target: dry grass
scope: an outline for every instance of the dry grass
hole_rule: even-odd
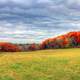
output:
[[[0,80],[80,80],[80,49],[56,49],[52,50],[48,50],[36,51],[30,52],[10,53],[1,53],[0,56]]]

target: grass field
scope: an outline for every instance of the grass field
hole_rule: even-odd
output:
[[[11,53],[1,53],[0,56],[0,80],[80,80],[80,49],[57,49],[53,50],[49,50],[37,51],[31,52]]]

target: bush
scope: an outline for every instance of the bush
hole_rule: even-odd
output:
[[[5,52],[16,52],[21,51],[18,46],[11,43],[0,43],[0,51]]]

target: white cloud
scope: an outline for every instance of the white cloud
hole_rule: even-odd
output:
[[[68,4],[70,4],[70,5],[75,3],[76,4],[80,4],[80,0],[67,0]]]
[[[74,30],[80,30],[79,25],[80,27],[80,12],[79,8],[80,4],[80,0],[65,0],[67,1],[61,0],[0,0],[0,40],[4,40],[17,42],[19,41],[20,43],[22,39],[22,42],[34,42],[42,40],[42,39],[50,37],[55,36],[62,33]]]

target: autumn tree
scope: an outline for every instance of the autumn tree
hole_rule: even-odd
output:
[[[5,52],[14,52],[21,51],[18,46],[11,43],[3,42],[1,42],[0,45],[0,51]]]

